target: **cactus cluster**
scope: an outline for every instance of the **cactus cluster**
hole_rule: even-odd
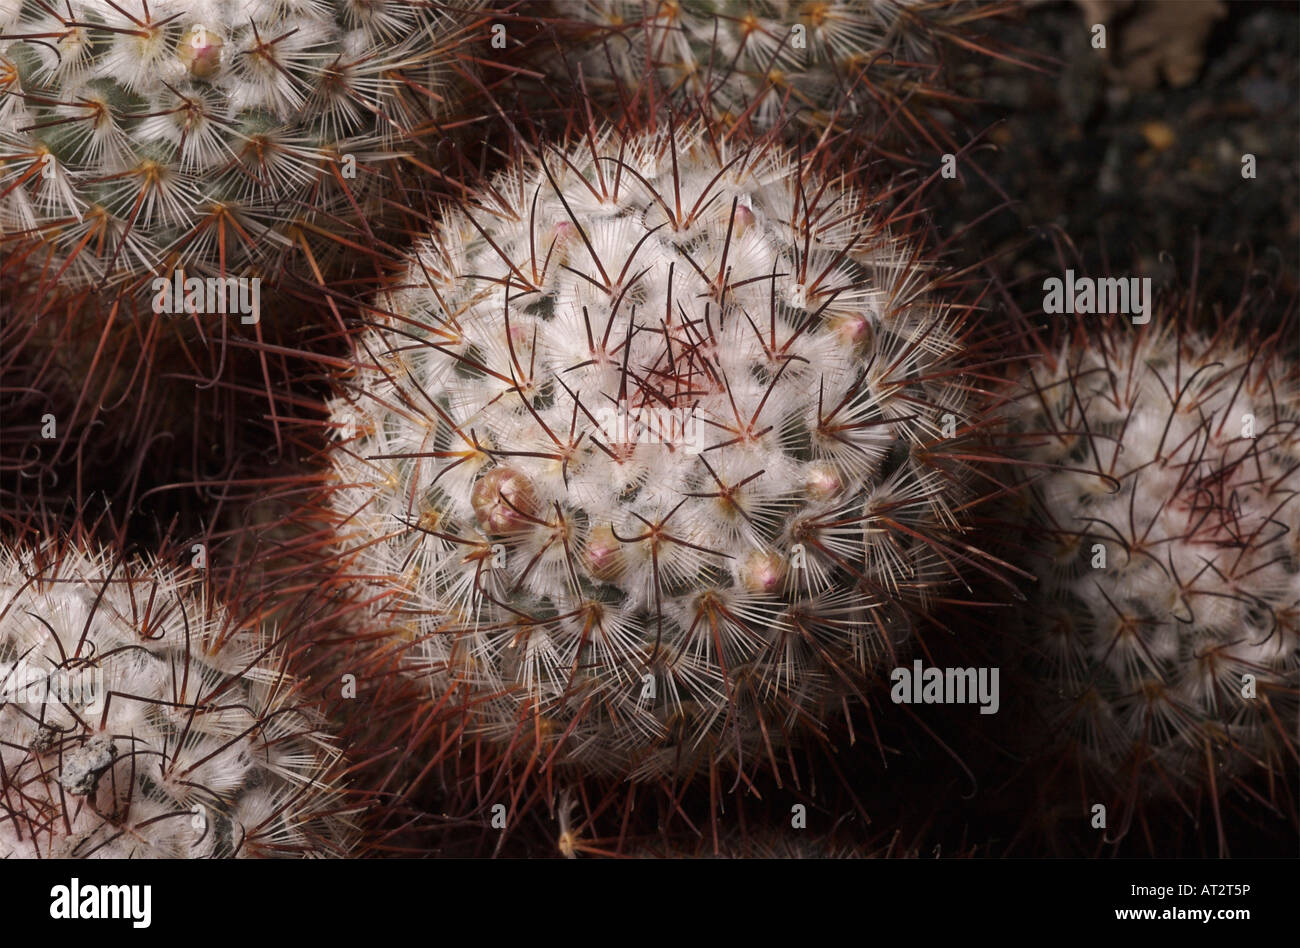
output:
[[[1118,102],[1139,125],[1147,105],[1090,84],[1063,140],[1032,141],[994,102],[1042,111],[1052,90],[1007,70],[1057,71],[1062,60],[1018,45],[1053,30],[1000,22],[1037,7],[963,0],[0,0],[0,858],[434,855],[836,857],[1126,850],[1208,852],[1214,844],[1275,852],[1278,823],[1300,824],[1294,777],[1300,704],[1300,391],[1291,272],[1254,273],[1232,312],[1196,275],[1176,305],[1166,276],[1069,282],[1071,306],[1036,294],[1033,251],[997,220],[1030,190],[1014,181],[1065,141],[1085,176],[1119,152],[1084,145]],[[1216,156],[1250,200],[1277,151],[1247,135],[1252,154]],[[1073,25],[1061,39],[1073,78],[1098,76],[1105,38]],[[1259,111],[1282,85],[1258,81],[1284,49],[1215,71],[1224,90],[1245,67]],[[1173,169],[1187,126],[1139,130],[1163,164],[1134,163],[1135,175]],[[1056,240],[1061,266],[1091,267],[1091,229]],[[1278,15],[1229,18],[1243,37]],[[1133,325],[1083,318],[1132,308]]]
[[[297,684],[279,667],[274,641],[267,631],[235,622],[224,605],[210,599],[205,584],[163,564],[120,560],[86,547],[47,544],[39,548],[0,548],[0,856],[147,858],[342,855],[350,849],[354,835],[339,793],[339,755],[316,713],[302,700]]]
[[[78,283],[125,279],[182,268],[202,274],[243,274],[249,266],[274,267],[289,248],[363,217],[366,186],[380,163],[396,154],[401,135],[437,110],[442,44],[455,33],[460,13],[451,7],[380,0],[61,0],[0,3],[0,237],[42,237],[49,245],[53,270]]]
[[[568,151],[547,152],[505,172],[471,205],[450,209],[411,259],[404,284],[382,296],[349,392],[334,403],[336,511],[388,621],[412,642],[438,696],[463,695],[472,734],[590,770],[646,776],[770,758],[790,733],[811,728],[903,642],[930,595],[969,554],[959,540],[965,471],[946,456],[976,411],[962,367],[963,313],[944,306],[912,249],[897,237],[867,192],[769,143],[729,144],[701,125],[625,135],[606,130]]]
[[[1254,347],[1180,330],[1171,318],[1158,330],[1078,335],[1051,357],[1027,370],[1012,415],[1024,458],[1032,462],[1029,524],[1043,558],[1028,647],[1059,728],[1113,779],[1151,767],[1143,792],[1166,792],[1256,767],[1275,768],[1285,760],[1296,715],[1296,676],[1300,668],[1300,378],[1275,345]]]

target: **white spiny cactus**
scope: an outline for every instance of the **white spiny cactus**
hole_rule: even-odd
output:
[[[44,546],[37,552],[0,550],[0,857],[192,857],[341,855],[350,848],[353,833],[340,804],[338,784],[339,754],[276,660],[265,632],[237,627],[223,607],[209,600],[200,583],[160,564],[118,563],[105,554]]]
[[[621,136],[609,132],[506,171],[472,206],[450,210],[410,262],[405,284],[385,296],[348,393],[334,403],[336,508],[393,630],[412,640],[439,696],[465,694],[469,732],[521,749],[600,770],[641,776],[690,770],[716,762],[770,760],[791,731],[813,727],[908,637],[913,614],[969,555],[956,541],[964,473],[943,454],[968,425],[970,380],[961,373],[961,318],[934,297],[931,275],[891,233],[869,195],[768,145],[726,143],[699,126]]]
[[[1029,369],[1013,413],[1026,458],[1050,466],[1033,471],[1031,535],[1043,554],[1038,608],[1030,613],[1031,647],[1050,690],[1063,705],[1053,717],[1112,775],[1132,766],[1155,766],[1167,776],[1146,781],[1148,788],[1207,777],[1207,766],[1275,765],[1294,751],[1297,677],[1300,672],[1300,390],[1294,365],[1271,349],[1252,349],[1191,333],[1179,338],[1171,319],[1164,330],[1076,337],[1055,358]]]
[[[0,5],[0,236],[37,235],[49,241],[70,278],[87,281],[155,273],[175,264],[203,273],[237,273],[252,261],[267,265],[336,216],[354,220],[377,165],[400,151],[400,135],[424,118],[415,102],[432,109],[446,63],[440,58],[463,19],[448,7],[380,0],[8,0]]]

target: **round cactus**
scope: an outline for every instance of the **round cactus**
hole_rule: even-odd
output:
[[[526,160],[497,178],[478,203],[449,210],[410,262],[405,282],[382,297],[347,394],[335,401],[334,506],[391,631],[410,640],[444,703],[462,695],[467,731],[523,754],[619,775],[685,774],[720,763],[776,762],[776,750],[795,731],[811,729],[903,643],[931,593],[976,556],[958,540],[966,471],[948,452],[970,425],[972,381],[962,373],[962,315],[935,298],[933,280],[865,192],[768,143],[736,145],[697,127],[593,135],[583,146]]]
[[[340,758],[314,713],[298,697],[296,684],[278,666],[267,634],[241,626],[194,581],[160,564],[118,563],[105,554],[46,545],[34,550],[0,551],[0,857],[192,857],[341,855],[351,847],[352,832],[337,790]]]
[[[926,77],[936,71],[935,27],[982,15],[967,3],[906,0],[744,0],[734,3],[712,0],[589,0],[564,7],[571,28],[587,41],[578,62],[585,75],[596,82],[613,80],[634,89],[647,70],[656,71],[665,88],[711,104],[720,117],[747,117],[765,129],[785,115],[800,111],[822,119],[837,111],[845,121],[859,122],[886,115],[880,104],[921,88]]]
[[[1166,329],[1077,336],[1055,356],[1028,370],[1012,413],[1023,457],[1033,462],[1030,529],[1041,557],[1038,602],[1029,619],[1030,649],[1057,709],[1052,732],[1068,734],[1105,776],[1128,785],[1134,769],[1145,770],[1143,792],[1166,792],[1188,782],[1203,784],[1252,766],[1275,767],[1293,755],[1300,648],[1300,384],[1295,367],[1270,346],[1249,349],[1222,336],[1181,335],[1168,323]]]
[[[434,107],[445,43],[457,34],[458,14],[433,5],[367,0],[120,0],[31,1],[0,6],[0,235],[43,236],[55,253],[54,269],[82,282],[155,274],[179,266],[208,275],[237,272],[253,263],[271,266],[293,245],[332,228],[336,219],[358,220],[360,197],[378,162],[393,157],[396,140]]]

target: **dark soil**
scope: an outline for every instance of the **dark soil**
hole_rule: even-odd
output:
[[[940,182],[930,201],[943,232],[951,236],[1007,198],[1015,204],[978,224],[956,252],[964,263],[992,256],[994,273],[1015,285],[1010,296],[1028,313],[1042,307],[1042,274],[1059,274],[1066,264],[1090,273],[1153,277],[1154,288],[1189,285],[1195,262],[1200,301],[1230,309],[1246,287],[1258,298],[1271,289],[1278,298],[1259,307],[1261,320],[1272,323],[1296,293],[1300,255],[1300,3],[1230,3],[1209,37],[1200,73],[1187,85],[1134,89],[1090,42],[1092,33],[1081,9],[1071,2],[1029,7],[985,30],[1003,49],[1023,50],[1027,62],[1048,62],[1041,74],[1010,63],[963,54],[954,87],[980,101],[963,113],[967,136],[978,135],[982,144],[970,154],[989,181],[964,164],[958,179]],[[1254,155],[1255,178],[1243,177],[1243,157]],[[1112,48],[1125,26],[1122,20],[1111,26]]]

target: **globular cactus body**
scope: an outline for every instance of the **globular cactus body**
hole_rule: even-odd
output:
[[[502,746],[599,771],[645,777],[735,763],[773,762],[790,734],[811,729],[905,641],[930,592],[952,578],[964,489],[962,469],[944,456],[970,423],[971,389],[960,368],[962,315],[937,301],[926,269],[888,227],[867,194],[768,145],[729,145],[697,126],[621,136],[606,131],[567,153],[548,154],[502,174],[476,205],[450,210],[410,263],[405,285],[385,295],[349,391],[335,403],[335,510],[392,631],[412,641],[444,706],[464,695],[467,731]]]
[[[311,707],[301,700],[295,682],[279,667],[265,632],[236,624],[224,607],[208,599],[200,583],[164,565],[114,561],[105,554],[48,544],[37,550],[0,550],[0,857],[77,857],[158,858],[343,855],[351,848],[353,835],[339,790],[340,756]]]
[[[1013,414],[1023,458],[1046,466],[1033,473],[1031,531],[1040,552],[1038,607],[1029,615],[1029,651],[1046,687],[1054,732],[1059,726],[1109,780],[1130,787],[1134,767],[1146,774],[1138,785],[1144,793],[1164,793],[1185,785],[1204,786],[1250,769],[1276,767],[1294,758],[1297,676],[1300,671],[1300,395],[1295,365],[1271,347],[1252,348],[1191,333],[1181,336],[1169,321],[1163,330],[1103,333],[1080,338],[1028,372]]]
[[[402,136],[431,113],[442,68],[440,43],[453,34],[458,15],[418,4],[365,0],[153,0],[61,0],[55,3],[32,1],[0,6],[0,236],[43,237],[53,249],[53,268],[84,282],[157,274],[178,266],[202,274],[241,274],[253,263],[269,271],[296,244],[361,217],[365,189],[380,163],[399,152]]]
[[[737,3],[708,0],[589,0],[562,8],[590,48],[578,61],[591,84],[613,81],[634,89],[647,70],[655,70],[665,88],[711,104],[720,119],[746,117],[762,129],[795,112],[823,121],[832,112],[848,122],[874,121],[886,112],[878,98],[901,96],[920,87],[923,80],[937,69],[932,22],[959,21],[965,3],[896,0],[747,0]],[[866,85],[877,89],[874,99]]]

